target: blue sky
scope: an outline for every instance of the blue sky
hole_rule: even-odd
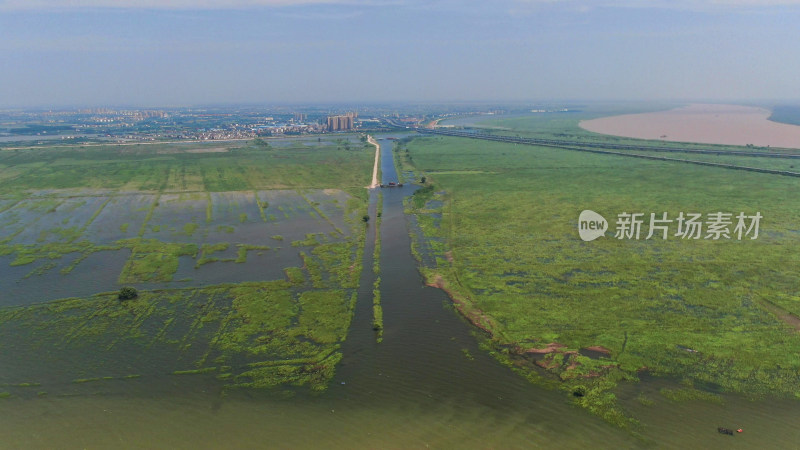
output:
[[[217,103],[433,101],[580,99],[585,100],[699,100],[730,101],[800,99],[800,0],[427,0],[0,0],[0,107],[90,105],[177,106]]]

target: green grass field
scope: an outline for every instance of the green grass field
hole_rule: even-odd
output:
[[[440,136],[416,138],[399,150],[404,170],[413,170],[435,186],[420,193],[409,205],[416,213],[437,263],[423,269],[429,281],[449,290],[468,319],[492,333],[490,349],[502,360],[534,378],[543,370],[559,381],[582,407],[626,427],[633,420],[618,406],[613,390],[621,380],[635,381],[642,372],[682,379],[685,384],[713,392],[733,392],[800,397],[800,338],[795,320],[800,314],[800,292],[795,278],[800,262],[800,184],[793,178],[681,164]],[[718,212],[763,214],[758,240],[685,240],[672,236],[667,239],[644,240],[649,213],[668,213],[674,219],[680,212],[711,213]],[[595,210],[608,220],[611,234],[590,243],[578,239],[578,214],[585,209]],[[613,235],[617,213],[640,212],[647,216],[641,240],[615,239]],[[587,135],[573,123],[558,121],[543,126],[542,134]],[[516,119],[494,123],[511,129],[523,123],[524,132],[536,134],[538,123]],[[610,350],[609,357],[594,359],[578,352],[594,345]],[[556,343],[551,353],[529,352]]]
[[[374,147],[352,144],[347,151],[335,140],[330,139],[313,146],[299,144],[284,146],[264,146],[254,142],[175,144],[38,148],[0,151],[0,196],[8,196],[34,190],[79,189],[95,189],[129,191],[154,191],[169,192],[202,191],[212,192],[295,188],[362,187],[369,184]]]

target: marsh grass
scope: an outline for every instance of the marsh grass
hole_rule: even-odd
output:
[[[0,152],[0,165],[17,175],[11,178],[0,178],[0,191],[7,195],[20,192],[53,189],[106,189],[131,191],[197,192],[201,191],[214,192],[297,188],[361,187],[369,183],[374,152],[367,149],[344,152],[335,151],[338,143],[327,140],[312,148],[297,144],[276,147],[266,153],[251,143],[231,145],[215,143],[214,146],[227,145],[231,151],[219,153],[190,153],[179,151],[186,146],[177,145],[143,146],[137,149],[128,146],[56,147],[15,152]]]
[[[305,283],[306,279],[304,273],[302,269],[297,267],[292,267],[284,269],[286,274],[287,278],[292,285],[301,285]]]
[[[540,370],[557,377],[566,393],[581,385],[587,394],[572,400],[590,411],[624,427],[636,424],[618,405],[612,391],[620,381],[634,381],[643,369],[657,375],[685,377],[698,383],[720,386],[722,391],[800,397],[800,335],[765,306],[765,300],[796,316],[800,311],[794,268],[800,266],[798,183],[792,179],[720,169],[571,152],[554,149],[453,138],[427,137],[413,140],[405,163],[437,186],[428,192],[421,188],[409,203],[436,259],[423,270],[429,282],[445,286],[468,318],[491,333],[491,347],[497,357],[529,374]],[[673,236],[666,240],[617,240],[611,234],[589,243],[577,237],[577,215],[588,208],[608,218],[611,231],[618,212],[667,213],[674,218],[681,212],[760,212],[764,216],[758,240],[682,240]],[[607,360],[565,355],[596,344],[611,350]],[[553,342],[565,345],[557,352],[534,362],[527,350],[542,348]],[[591,137],[570,127],[563,133]],[[555,126],[542,133],[558,133]]]
[[[219,261],[219,258],[210,256],[212,254],[218,252],[222,252],[228,249],[230,245],[229,243],[218,243],[216,244],[203,244],[200,250],[200,255],[196,263],[196,267],[198,267],[211,262]],[[244,257],[246,261],[246,249]],[[241,257],[241,254],[238,255]]]
[[[27,306],[0,308],[0,360],[28,361],[19,367],[43,367],[41,384],[57,396],[71,380],[83,380],[90,385],[141,377],[147,383],[172,375],[208,377],[228,388],[266,388],[287,385],[305,386],[315,391],[324,390],[342,356],[338,348],[350,325],[362,264],[365,230],[359,219],[366,211],[368,199],[364,187],[369,181],[374,153],[368,150],[332,151],[338,144],[322,142],[312,148],[291,143],[262,152],[245,143],[221,154],[173,152],[170,146],[64,148],[36,149],[0,156],[3,174],[14,172],[16,181],[0,175],[0,255],[8,255],[15,266],[45,261],[37,270],[44,270],[66,255],[75,259],[56,276],[66,276],[88,256],[99,251],[129,249],[131,253],[116,282],[137,285],[140,297],[120,303],[112,292]],[[284,280],[153,290],[141,283],[168,283],[173,279],[181,259],[193,258],[196,266],[223,259],[232,244],[236,246],[235,262],[245,264],[249,251],[270,251],[263,239],[285,240],[275,232],[292,232],[291,221],[303,217],[311,233],[299,243],[303,267],[287,267]],[[12,372],[0,370],[0,384],[10,381],[9,395],[22,395],[22,387]],[[34,241],[22,243],[12,242],[34,223],[39,223]],[[289,220],[276,224],[278,210]],[[83,209],[88,210],[79,220],[70,218]]]
[[[171,280],[178,268],[178,258],[182,256],[196,257],[199,248],[194,244],[186,244],[166,243],[152,239],[140,239],[121,242],[123,246],[131,248],[132,253],[119,278],[119,284],[134,283],[145,281],[155,281],[166,282]]]
[[[229,387],[272,387],[282,384],[307,385],[314,390],[324,389],[334,369],[339,343],[344,339],[352,314],[353,303],[350,291],[340,289],[308,290],[295,280],[210,286],[204,288],[152,292],[142,291],[137,299],[119,303],[112,293],[81,299],[72,299],[33,306],[0,309],[0,320],[6,325],[1,332],[0,356],[9,356],[9,352],[20,352],[17,357],[41,359],[47,364],[50,357],[29,351],[46,345],[59,355],[47,353],[60,360],[92,348],[97,360],[91,367],[60,365],[61,376],[81,373],[89,376],[73,377],[75,384],[137,378],[141,374],[119,373],[120,367],[130,371],[131,363],[149,378],[161,371],[178,375],[214,375]],[[57,378],[50,376],[44,384],[58,391]],[[132,349],[139,349],[136,359],[124,363]],[[154,368],[148,354],[160,362]],[[74,357],[74,361],[85,361],[85,356]],[[27,387],[21,382],[13,387]],[[172,360],[173,367],[163,364]]]
[[[381,241],[381,229],[383,205],[383,196],[382,192],[378,192],[378,198],[376,207],[377,215],[375,226],[375,242],[373,254],[373,272],[376,278],[373,284],[373,329],[376,333],[376,342],[381,343],[383,339],[383,314],[381,302],[381,293],[380,286],[381,282],[380,273]]]
[[[249,251],[266,251],[270,250],[270,246],[257,245],[241,244],[237,244],[238,249],[237,254],[236,263],[247,263],[247,255]]]
[[[689,387],[684,388],[672,389],[667,388],[663,388],[659,391],[661,395],[670,400],[676,402],[682,402],[700,400],[715,403],[722,404],[723,400],[720,395],[709,392],[703,391]]]

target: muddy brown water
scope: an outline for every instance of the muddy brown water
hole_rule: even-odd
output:
[[[800,409],[795,401],[753,401],[726,395],[724,405],[699,402],[673,403],[658,395],[659,388],[675,386],[663,379],[622,386],[617,394],[624,406],[642,421],[641,438],[616,428],[571,405],[568,395],[535,386],[499,363],[479,348],[474,331],[451,307],[445,292],[424,286],[410,249],[409,220],[403,213],[402,199],[415,189],[409,184],[402,188],[381,190],[384,196],[381,232],[381,288],[385,330],[383,342],[377,344],[372,326],[372,260],[377,189],[372,192],[365,259],[357,305],[348,338],[342,345],[343,358],[327,392],[316,396],[299,389],[287,398],[254,391],[220,394],[219,384],[206,378],[164,376],[125,382],[122,388],[106,392],[81,391],[70,397],[16,398],[0,399],[0,448],[475,448],[798,448]],[[383,182],[395,181],[388,140],[381,141]],[[744,428],[745,432],[732,437],[718,434],[715,427]],[[641,392],[657,402],[647,407],[635,400]]]

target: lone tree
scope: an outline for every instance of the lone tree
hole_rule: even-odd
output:
[[[421,183],[424,184],[426,183],[426,178],[427,177],[423,176],[421,178]]]
[[[266,150],[270,150],[271,148],[269,143],[263,139],[261,138],[255,138],[254,140],[254,144],[260,148]]]
[[[370,220],[370,219],[369,215],[365,215],[363,216],[362,217],[362,221],[366,223]]]
[[[136,289],[132,287],[124,287],[120,289],[119,294],[118,296],[119,300],[128,300],[136,298],[138,295],[138,293]]]

